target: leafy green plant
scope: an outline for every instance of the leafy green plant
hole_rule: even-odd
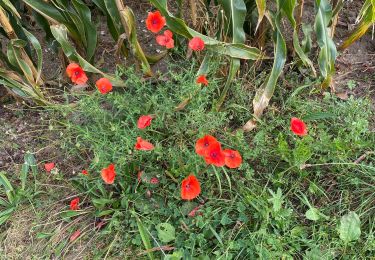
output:
[[[28,201],[34,196],[39,195],[35,187],[26,187],[27,177],[28,179],[28,173],[31,171],[34,177],[36,176],[37,172],[37,168],[36,161],[34,155],[30,153],[26,153],[24,157],[24,163],[21,170],[20,174],[19,179],[21,183],[20,187],[14,187],[7,177],[7,174],[4,172],[0,172],[0,185],[3,187],[0,191],[0,225],[4,224],[7,220],[11,218],[12,214],[17,210],[19,206]]]
[[[356,29],[352,33],[342,44],[338,49],[343,50],[347,48],[352,44],[363,36],[372,25],[374,25],[375,21],[375,1],[373,0],[366,0],[362,7],[358,16],[357,21],[358,24]]]
[[[81,0],[65,1],[67,0],[58,0],[47,2],[40,0],[23,0],[27,5],[40,14],[47,20],[50,25],[62,24],[66,26],[69,35],[75,43],[79,53],[91,62],[93,61],[97,45],[97,31],[91,17],[91,12],[88,6]],[[48,24],[43,27],[48,29]]]
[[[40,87],[43,83],[42,76],[42,52],[40,43],[32,34],[22,27],[20,19],[20,15],[15,8],[10,2],[7,1],[0,3],[0,24],[4,30],[3,33],[9,40],[6,53],[0,52],[0,83],[4,85],[12,95],[25,99],[32,100],[40,104],[47,104],[48,102],[43,93]],[[31,54],[26,51],[30,44],[35,50],[37,61],[35,66],[33,62]],[[19,33],[25,36],[28,41],[18,38]]]

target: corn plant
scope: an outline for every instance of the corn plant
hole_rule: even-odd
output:
[[[40,0],[23,0],[27,5],[44,17],[48,21],[44,21],[44,23],[48,23],[43,28],[48,29],[49,25],[61,24],[65,25],[73,42],[75,43],[79,53],[85,57],[89,62],[93,61],[97,45],[97,31],[91,17],[91,12],[87,5],[81,0],[71,0],[73,1],[61,0],[46,1]]]
[[[33,100],[40,104],[46,104],[48,103],[40,87],[44,83],[41,76],[42,68],[42,50],[39,41],[29,32],[21,26],[20,15],[12,4],[8,1],[4,1],[0,3],[0,24],[3,29],[3,33],[9,40],[6,53],[0,52],[0,84],[4,85],[11,94],[20,98]],[[26,50],[26,49],[30,44],[36,53],[37,61],[35,65]],[[22,33],[26,37],[27,41],[23,40],[17,36]]]
[[[357,19],[358,26],[357,27],[354,31],[343,43],[338,49],[343,50],[347,48],[365,34],[369,28],[375,24],[375,0],[366,0],[360,11],[360,13]]]

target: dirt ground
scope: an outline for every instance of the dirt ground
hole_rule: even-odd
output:
[[[46,160],[51,161],[61,162],[60,168],[67,172],[72,172],[77,165],[72,158],[67,158],[59,149],[58,134],[46,134],[49,126],[49,119],[43,110],[29,108],[21,103],[11,101],[0,105],[0,171],[5,171],[11,174],[18,171],[23,162],[23,157],[26,151],[34,152],[41,169],[43,164]],[[371,96],[375,102],[375,40],[371,40],[371,31],[342,53],[337,59],[336,66],[335,87],[341,98],[346,99],[349,95],[360,96]],[[99,34],[99,44],[96,60],[96,65],[106,71],[114,73],[117,59],[114,55],[114,43],[107,30],[103,17],[95,17],[100,21],[98,30]],[[154,54],[162,51],[157,45],[151,33],[147,32],[144,26],[148,11],[152,10],[151,6],[145,1],[130,1],[130,6],[133,10],[138,20],[137,27],[141,44],[147,53]],[[356,17],[362,1],[346,1],[344,9],[340,14],[336,32],[335,42],[339,45],[354,27]],[[24,222],[22,216],[15,218],[15,222],[10,225],[10,229],[19,235],[14,237],[6,250],[15,255],[23,250],[26,243],[30,242],[29,230],[32,220]],[[56,69],[56,64],[59,64],[59,59],[46,44],[43,39],[43,35],[39,30],[34,31],[43,44],[44,50],[44,71],[49,79],[59,79],[64,80],[63,68]],[[152,69],[162,71],[167,68],[168,60],[164,59]],[[64,84],[60,91],[64,88],[70,89],[70,85]],[[24,211],[26,216],[31,212]],[[126,60],[119,60],[126,64]],[[0,89],[0,94],[5,94]]]

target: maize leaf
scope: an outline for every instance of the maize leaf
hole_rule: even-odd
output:
[[[257,93],[253,101],[253,115],[254,119],[249,120],[243,127],[243,131],[249,131],[253,130],[256,126],[256,121],[263,113],[266,107],[267,107],[276,87],[277,81],[282,72],[286,59],[286,44],[280,29],[281,14],[279,12],[275,19],[275,47],[274,45],[275,52],[275,56],[273,66],[271,72],[263,86]]]
[[[61,24],[62,25],[52,25],[51,27],[51,31],[55,38],[59,43],[65,55],[71,60],[79,63],[80,65],[85,71],[95,73],[101,74],[102,76],[107,78],[111,81],[114,86],[124,86],[124,82],[116,78],[101,71],[95,67],[86,60],[81,56],[79,55],[75,49],[70,43],[67,36],[67,28],[66,26]]]
[[[149,0],[162,14],[166,19],[167,24],[170,29],[176,33],[190,39],[193,37],[200,37],[205,43],[207,49],[225,55],[229,56],[233,58],[246,59],[256,60],[264,58],[261,53],[259,49],[242,44],[225,43],[199,33],[186,25],[183,20],[175,17],[169,12],[167,8],[167,4],[166,0]]]
[[[323,88],[327,87],[331,85],[332,76],[335,71],[334,65],[337,54],[336,47],[330,35],[328,26],[331,20],[332,16],[332,8],[327,0],[316,0],[316,8],[317,13],[314,26],[316,32],[317,40],[320,50],[318,61],[320,72],[324,79],[322,86]]]

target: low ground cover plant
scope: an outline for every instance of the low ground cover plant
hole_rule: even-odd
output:
[[[265,116],[261,130],[251,136],[235,130],[246,118],[246,112],[241,111],[245,101],[235,96],[230,97],[228,109],[219,113],[210,109],[218,87],[213,81],[206,87],[196,83],[194,65],[177,72],[172,68],[166,76],[168,80],[159,82],[143,81],[130,69],[118,71],[119,76],[126,75],[127,89],[102,94],[98,91],[92,95],[79,94],[80,100],[74,108],[61,107],[50,122],[52,129],[64,129],[60,147],[70,156],[74,154],[86,158],[70,179],[79,196],[71,195],[61,216],[70,222],[84,214],[95,218],[101,227],[100,237],[105,236],[109,244],[115,233],[116,237],[109,250],[112,255],[121,254],[123,247],[149,258],[164,258],[237,259],[293,257],[318,258],[369,256],[373,253],[373,194],[371,190],[374,176],[373,158],[366,158],[367,163],[355,162],[374,144],[374,134],[368,131],[372,116],[369,102],[364,99],[351,99],[343,101],[327,93],[323,100],[306,100],[307,92],[285,100],[279,117]],[[182,110],[176,111],[176,107],[189,93],[199,91],[198,95]],[[239,84],[235,86],[237,92],[247,95]],[[107,251],[97,250],[95,254],[102,257]],[[238,113],[238,118],[230,117],[233,112]],[[75,229],[81,228],[79,223],[75,223]],[[277,98],[284,99],[281,92]],[[363,113],[356,113],[360,107]],[[219,151],[227,151],[229,155]]]

